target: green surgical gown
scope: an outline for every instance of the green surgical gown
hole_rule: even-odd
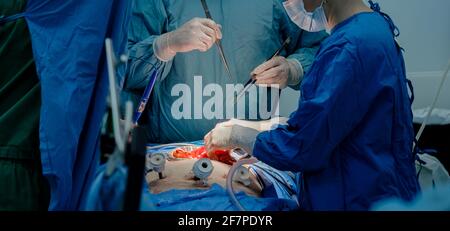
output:
[[[261,119],[257,106],[257,118],[251,117],[253,115],[249,106],[240,107],[246,112],[237,115],[237,107],[232,114],[225,106],[230,96],[226,94],[226,84],[244,84],[249,79],[251,71],[273,55],[273,54],[290,35],[292,40],[288,47],[282,51],[280,55],[289,58],[297,59],[302,65],[305,71],[308,71],[322,40],[328,35],[324,32],[310,33],[299,30],[297,26],[291,22],[284,9],[281,0],[211,0],[207,1],[213,19],[222,26],[223,39],[222,45],[234,79],[228,78],[218,53],[215,47],[206,52],[195,51],[187,53],[179,53],[171,61],[163,63],[158,60],[154,54],[153,43],[161,34],[175,30],[193,18],[205,16],[200,0],[183,1],[177,0],[158,0],[152,1],[136,0],[129,32],[129,60],[124,85],[124,92],[136,102],[149,81],[149,75],[153,65],[162,64],[161,75],[156,84],[147,107],[145,118],[148,128],[148,137],[150,142],[163,143],[199,140],[220,121],[234,117],[242,119]],[[207,84],[216,84],[222,87],[223,101],[210,107],[211,111],[219,110],[214,118],[210,118],[201,110],[209,105],[208,100],[221,93],[207,91]],[[191,101],[178,108],[174,106],[185,93]],[[260,99],[259,93],[257,97],[247,98],[247,105],[256,105]],[[195,88],[194,83],[200,84],[198,79],[193,76],[202,76],[201,83],[202,88]],[[177,87],[188,87],[189,91],[178,92]],[[184,117],[180,118],[180,113],[184,113]],[[296,89],[300,86],[290,86]]]
[[[16,21],[6,23],[0,27],[0,210],[47,210],[49,198],[49,192],[42,173],[39,149],[39,135],[40,95],[40,85],[33,58],[30,36],[25,19],[21,18]],[[27,0],[1,0],[0,5],[0,15],[8,16],[19,13],[25,10]]]

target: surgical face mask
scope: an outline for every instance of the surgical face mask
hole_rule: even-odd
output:
[[[327,29],[328,25],[326,17],[323,6],[325,0],[322,1],[321,5],[312,12],[307,12],[305,8],[303,0],[289,0],[283,3],[284,7],[286,10],[288,15],[295,24],[305,31],[314,32],[322,31]]]

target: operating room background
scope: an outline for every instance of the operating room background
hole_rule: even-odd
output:
[[[375,0],[375,2],[379,2],[382,10],[391,16],[394,21],[399,28],[401,33],[399,40],[400,44],[405,50],[405,57],[408,77],[413,82],[415,91],[415,102],[413,105],[413,109],[425,108],[431,104],[436,92],[444,71],[450,59],[450,0],[429,0],[425,1],[421,0]],[[301,94],[290,89],[283,91],[280,108],[280,112],[282,116],[287,116],[297,108],[299,95]],[[437,105],[438,108],[450,109],[450,78],[446,82]]]

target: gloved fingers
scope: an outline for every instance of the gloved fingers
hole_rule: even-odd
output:
[[[213,152],[214,151],[215,151],[213,142],[212,138],[213,134],[213,131],[210,131],[204,138],[204,142],[205,148],[208,154]]]
[[[208,51],[208,45],[205,43],[200,41],[196,46],[196,50],[201,51],[199,52],[204,52]]]
[[[222,34],[222,26],[218,24],[217,23],[214,29],[213,27],[214,34],[214,38],[218,40],[222,39],[223,35]]]
[[[264,72],[269,69],[271,69],[274,65],[275,64],[273,60],[269,60],[269,61],[263,63],[254,69],[251,73],[252,76],[255,76],[260,74]]]
[[[202,43],[197,44],[199,45],[198,49],[203,52],[205,52],[211,48],[214,43],[212,38],[211,38],[206,35],[201,35],[203,36],[199,36],[198,40]]]
[[[218,39],[220,39],[222,38],[221,27],[222,26],[220,26],[212,20],[203,18],[204,19],[200,19],[200,21],[203,25],[208,27],[215,31],[216,35],[215,37]]]
[[[211,136],[211,132],[208,132],[204,137],[204,143],[206,147],[210,142]]]
[[[223,38],[222,30],[222,26],[219,24],[217,24],[218,28],[219,29],[215,31],[216,33],[217,40],[218,38],[219,40]]]
[[[218,127],[214,129],[206,136],[205,137],[205,147],[208,153],[219,149],[227,149],[232,146],[231,145],[231,127]]]
[[[251,75],[258,75],[274,67],[278,66],[282,64],[280,57],[275,57],[271,59],[270,60],[265,62],[254,69],[251,73]]]
[[[215,30],[203,25],[201,27],[202,32],[208,36],[212,41],[213,43],[217,40],[217,36]]]
[[[213,152],[222,148],[222,144],[221,146],[213,137],[213,135],[211,135],[208,137],[208,141],[205,144],[205,148],[208,154],[210,157]]]
[[[209,133],[209,135],[205,137],[205,149],[209,157],[210,156],[210,152],[211,153],[214,151],[212,146],[213,146],[211,142],[211,136]]]
[[[267,80],[278,80],[282,78],[283,76],[287,76],[287,73],[284,67],[282,66],[276,66],[278,67],[274,67],[258,75],[253,76],[253,77],[257,82],[255,83],[267,83],[266,79]],[[268,82],[271,83],[280,83],[278,82]]]
[[[217,25],[213,20],[206,18],[199,18],[198,21],[202,24],[213,29],[216,27],[217,27]]]

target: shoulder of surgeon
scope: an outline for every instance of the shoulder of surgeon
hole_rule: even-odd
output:
[[[369,13],[361,13],[354,16],[341,23],[332,33],[327,42],[325,42],[321,50],[326,52],[326,51],[336,47],[342,48],[352,53],[357,59],[361,60],[370,61],[367,59],[383,60],[386,54],[392,54],[396,49],[394,38],[388,23],[380,14],[373,12]]]

